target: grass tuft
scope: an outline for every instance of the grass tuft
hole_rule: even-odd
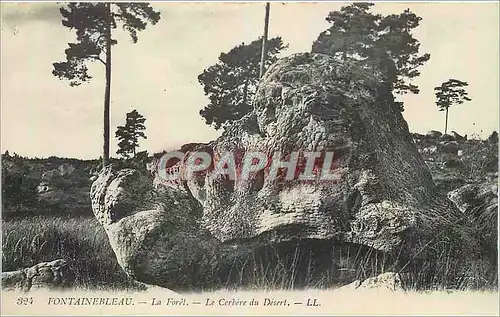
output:
[[[73,217],[65,216],[35,216],[2,220],[2,271],[11,271],[32,266],[38,263],[62,258],[70,261],[70,267],[73,274],[75,287],[81,289],[101,289],[106,290],[113,289],[138,288],[137,284],[122,271],[118,264],[105,232],[95,218],[86,216]]]

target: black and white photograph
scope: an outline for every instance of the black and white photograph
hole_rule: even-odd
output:
[[[2,1],[1,6],[1,264],[2,315],[96,315],[341,315],[498,315],[498,297],[499,1],[340,2],[336,1],[300,2],[196,2],[182,1],[94,2]]]

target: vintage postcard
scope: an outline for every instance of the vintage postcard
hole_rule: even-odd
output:
[[[1,2],[1,227],[2,233],[1,314],[6,316],[229,315],[499,315],[498,288],[499,2],[139,2]]]

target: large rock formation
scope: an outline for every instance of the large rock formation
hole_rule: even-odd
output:
[[[94,213],[106,230],[118,260],[125,271],[140,281],[175,289],[195,287],[225,286],[229,282],[242,283],[253,278],[261,266],[278,268],[294,281],[309,278],[322,278],[329,272],[336,282],[345,283],[356,281],[355,266],[361,262],[365,271],[369,269],[368,260],[376,258],[375,273],[385,270],[380,255],[395,270],[413,268],[433,260],[432,253],[444,240],[450,255],[472,255],[476,243],[461,224],[461,212],[444,196],[437,191],[427,167],[419,154],[401,114],[393,104],[392,96],[380,77],[372,71],[319,54],[297,54],[280,60],[269,69],[259,84],[251,113],[226,130],[221,137],[209,144],[195,146],[192,151],[208,151],[216,158],[226,151],[241,153],[259,151],[271,155],[276,152],[288,154],[294,151],[330,151],[335,153],[334,170],[336,181],[324,182],[309,182],[268,178],[268,168],[248,179],[230,180],[211,171],[200,173],[190,181],[163,182],[152,164],[153,179],[131,169],[115,171],[111,166],[106,167],[92,186],[91,194]],[[184,160],[177,163],[181,171],[185,164]]]
[[[481,253],[484,258],[488,258],[490,262],[496,270],[498,257],[498,179],[496,177],[481,183],[469,184],[456,189],[448,193],[448,198],[453,201],[463,214],[463,217],[467,219],[476,234],[479,238]]]

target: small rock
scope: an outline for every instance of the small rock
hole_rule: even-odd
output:
[[[441,152],[449,154],[453,154],[457,155],[459,148],[458,143],[455,141],[449,141],[451,142],[446,142],[442,145],[441,150]]]
[[[361,281],[359,280],[357,280],[347,285],[341,287],[340,289],[356,289],[361,286]]]
[[[44,181],[42,181],[37,187],[37,191],[39,194],[44,193],[50,191],[51,188],[50,187],[48,183]]]
[[[69,286],[73,280],[73,276],[68,266],[69,262],[63,259],[60,259],[49,262],[42,262],[28,268],[22,269],[16,271],[2,272],[1,277],[2,285],[3,289],[12,289],[24,291],[28,291],[36,289],[54,289]]]
[[[347,285],[340,288],[341,289],[384,289],[394,291],[403,290],[401,279],[400,275],[398,273],[390,272],[386,272],[375,277],[369,278],[361,282],[361,281],[357,280]]]
[[[455,158],[447,158],[444,163],[444,166],[447,168],[457,168],[462,166],[463,165],[461,161]]]
[[[479,207],[483,209],[488,207],[497,208],[497,200],[498,188],[497,184],[481,183],[483,184],[468,184],[452,191],[447,194],[448,198],[454,202],[459,209],[463,212],[465,212],[471,208],[475,207]]]
[[[68,176],[72,174],[75,170],[75,167],[70,164],[66,163],[64,163],[58,167],[58,169],[60,176]]]
[[[436,153],[437,151],[437,147],[433,145],[433,146],[428,147],[421,149],[419,149],[419,152],[423,154],[427,154],[431,155]]]
[[[454,131],[450,131],[452,132],[450,133],[453,138],[458,141],[461,141],[466,140],[466,137],[461,136],[461,135]]]
[[[440,139],[442,141],[454,141],[455,139],[452,135],[446,134],[445,134],[441,136]]]
[[[430,130],[432,131],[429,131],[426,135],[433,138],[440,138],[442,135],[442,133],[438,131],[434,130]]]

